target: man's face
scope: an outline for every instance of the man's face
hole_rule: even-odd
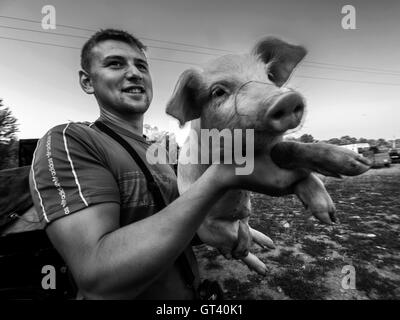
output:
[[[134,113],[139,114],[143,114],[148,108],[151,102],[153,94],[152,89],[152,82],[146,58],[142,51],[138,48],[127,43],[115,40],[106,40],[99,43],[92,49],[91,58],[90,77],[95,95],[100,107],[118,115],[122,116]]]

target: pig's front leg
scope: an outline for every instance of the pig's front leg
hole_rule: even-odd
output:
[[[335,208],[334,204],[323,183],[316,175],[311,173],[308,177],[298,182],[294,186],[294,192],[302,202],[307,209],[318,219],[323,222],[329,224],[336,221],[335,216]]]
[[[282,168],[289,169],[309,169],[327,176],[340,177],[341,175],[352,176],[361,174],[369,170],[371,164],[370,160],[350,150],[339,146],[323,143],[304,143],[289,141],[283,141],[276,144],[271,151],[271,157],[274,163]]]

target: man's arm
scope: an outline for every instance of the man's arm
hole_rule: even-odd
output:
[[[53,244],[62,255],[70,267],[79,288],[87,298],[117,298],[135,298],[170,265],[174,262],[179,255],[189,243],[213,204],[230,188],[246,189],[267,194],[282,195],[292,192],[291,187],[293,183],[307,176],[307,172],[281,169],[273,165],[266,155],[261,155],[255,159],[254,171],[249,175],[236,175],[234,165],[211,165],[203,174],[187,191],[161,211],[149,217],[121,228],[119,227],[120,209],[117,203],[111,202],[90,206],[75,213],[52,222],[46,229]]]
[[[86,297],[96,299],[103,298],[107,299],[134,298],[164,271],[168,265],[172,264],[189,243],[213,203],[222,196],[225,191],[224,185],[215,173],[215,167],[210,168],[193,185],[189,190],[161,211],[149,217],[121,228],[119,227],[120,209],[119,204],[110,202],[91,206],[73,214],[54,221],[48,226],[46,230],[52,242],[70,267],[77,285]]]

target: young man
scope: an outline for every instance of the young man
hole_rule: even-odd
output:
[[[174,172],[169,165],[148,165],[168,206],[156,213],[154,198],[147,188],[145,176],[126,151],[115,141],[94,125],[79,123],[69,123],[53,127],[40,141],[35,152],[30,179],[31,191],[37,212],[41,212],[48,225],[46,231],[51,241],[69,266],[82,298],[90,299],[193,299],[199,280],[197,264],[190,243],[212,204],[222,196],[228,188],[241,187],[259,191],[274,185],[274,178],[267,179],[261,163],[255,166],[255,172],[248,176],[235,176],[233,165],[213,165],[179,198]],[[145,162],[148,144],[142,136],[143,116],[152,101],[152,83],[143,44],[126,32],[108,29],[97,32],[87,42],[82,49],[81,62],[82,69],[79,73],[81,87],[88,94],[94,94],[100,109],[100,120],[119,134],[135,149]],[[194,284],[189,286],[180,265],[176,261],[183,251],[195,277]]]

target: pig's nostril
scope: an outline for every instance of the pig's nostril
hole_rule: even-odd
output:
[[[301,105],[297,105],[294,109],[294,113],[297,114],[302,113],[304,109],[304,107],[301,103]]]
[[[305,106],[301,96],[295,92],[291,92],[282,94],[274,104],[270,108],[265,115],[266,125],[270,125],[271,129],[277,132],[284,132],[289,129],[294,129],[299,125],[304,113]]]
[[[291,114],[293,114],[297,116],[301,115],[303,113],[304,107],[302,104],[299,104],[292,109],[292,112],[290,112],[290,107],[289,110],[285,109],[281,109],[272,114],[272,118],[275,120],[279,120]]]
[[[272,115],[272,118],[278,120],[276,119],[280,119],[285,115],[285,111],[284,110],[280,110],[276,112]]]

